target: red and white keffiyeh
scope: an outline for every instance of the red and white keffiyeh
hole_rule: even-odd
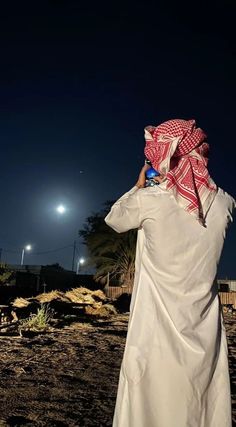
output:
[[[146,157],[151,163],[154,168],[166,176],[167,182],[167,188],[174,196],[178,204],[195,217],[202,224],[204,224],[205,217],[215,196],[217,190],[217,186],[211,178],[207,169],[209,146],[206,142],[206,135],[200,128],[196,128],[195,120],[189,120],[174,119],[165,122],[156,127],[148,125],[145,129],[145,136],[146,144],[144,152]]]

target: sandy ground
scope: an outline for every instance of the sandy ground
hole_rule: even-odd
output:
[[[43,426],[50,427],[55,426],[97,427],[111,427],[115,403],[120,366],[124,349],[128,319],[128,314],[114,316],[108,321],[98,321],[93,324],[81,323],[73,323],[62,328],[55,328],[49,333],[28,338],[0,336],[1,353],[0,362],[0,392],[1,396],[0,407],[0,426]],[[231,316],[225,316],[229,347],[229,358],[232,383],[232,400],[234,418],[236,422],[236,337],[235,333],[236,322]]]

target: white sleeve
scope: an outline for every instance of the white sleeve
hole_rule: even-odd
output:
[[[112,228],[119,233],[125,232],[131,229],[139,228],[141,224],[140,217],[139,195],[138,197],[139,188],[135,186],[115,202],[105,219],[106,224]]]

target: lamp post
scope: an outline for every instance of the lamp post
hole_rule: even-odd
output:
[[[85,259],[83,258],[79,258],[77,262],[77,266],[76,273],[78,275],[80,267],[81,264],[82,266],[85,262]]]
[[[27,245],[24,247],[23,248],[21,254],[21,265],[25,264],[24,263],[24,259],[25,251],[30,251],[32,249],[31,245],[27,244],[29,245]]]

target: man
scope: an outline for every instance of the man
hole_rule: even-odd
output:
[[[231,404],[226,335],[215,277],[224,241],[226,228],[232,220],[232,214],[235,207],[235,200],[216,185],[211,178],[207,169],[208,155],[208,146],[205,133],[197,127],[194,120],[181,120],[177,119],[168,121],[156,127],[148,126],[145,130],[146,145],[145,154],[154,169],[160,171],[160,177],[156,178],[158,185],[145,187],[145,172],[149,166],[145,165],[142,169],[137,184],[116,202],[105,219],[106,223],[119,233],[138,227],[134,286],[131,300],[127,339],[120,372],[113,427],[231,427]]]

